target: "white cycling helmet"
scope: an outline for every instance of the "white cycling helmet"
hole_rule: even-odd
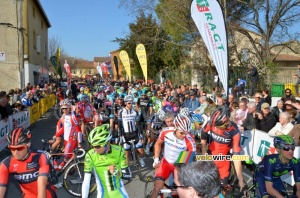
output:
[[[125,95],[124,102],[133,101],[133,97],[131,95],[127,95],[126,97]]]
[[[66,99],[65,99],[60,102],[60,106],[69,106],[70,107],[72,105],[70,100]]]
[[[180,111],[181,116],[182,115],[189,116],[190,112],[188,108],[184,107],[186,108],[182,108]]]
[[[164,121],[165,113],[162,109],[159,109],[156,114],[158,115],[159,120]]]
[[[191,122],[188,116],[182,114],[178,114],[175,118],[173,122],[174,123],[174,127],[179,130],[186,132],[189,132],[191,127]]]

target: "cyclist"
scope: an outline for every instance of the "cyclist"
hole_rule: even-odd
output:
[[[97,190],[97,197],[110,198],[127,198],[129,197],[123,184],[121,178],[128,178],[129,176],[128,166],[123,148],[117,145],[111,145],[109,142],[111,138],[110,130],[108,123],[100,126],[93,129],[90,133],[88,139],[89,143],[93,146],[93,149],[89,150],[85,156],[84,165],[84,179],[82,185],[82,198],[87,198],[89,194],[90,183],[92,171],[96,175]]]
[[[158,112],[151,116],[149,120],[148,118],[147,125],[147,142],[146,149],[145,151],[148,156],[150,154],[151,140],[155,138],[152,136],[155,136],[159,134],[159,132],[162,128],[164,121],[165,112],[161,109],[159,109]]]
[[[125,142],[127,142],[133,139],[135,139],[135,147],[136,147],[139,154],[139,161],[142,167],[144,167],[145,163],[143,159],[144,153],[142,142],[141,138],[140,140],[140,135],[138,131],[137,124],[140,118],[137,111],[133,109],[132,110],[132,105],[133,99],[131,95],[127,95],[124,100],[126,107],[119,111],[118,118],[118,123],[120,138],[120,143],[124,142],[124,148],[126,152],[126,157],[128,165],[130,161],[130,145]]]
[[[239,155],[241,150],[240,143],[240,133],[238,129],[237,125],[229,120],[230,114],[229,108],[225,106],[221,106],[223,107],[219,107],[212,113],[210,121],[202,128],[201,135],[201,148],[203,156],[206,153],[213,155],[218,155],[220,154],[225,155],[229,155],[231,148],[234,155]],[[222,184],[228,184],[228,179],[230,175],[230,161],[223,160],[225,161],[219,160],[221,161],[214,161],[219,171]],[[245,186],[242,173],[242,165],[241,161],[233,161],[240,187],[241,191],[244,190],[244,186]],[[209,136],[209,142],[208,151],[206,148],[207,140]],[[207,133],[210,132],[210,135]]]
[[[141,110],[141,116],[140,120],[141,132],[145,132],[143,130],[145,129],[144,125],[150,117],[150,114],[151,116],[153,112],[152,101],[147,95],[147,89],[143,89],[141,93],[141,98],[138,99],[137,104],[137,108]]]
[[[87,135],[85,129],[85,124],[89,124],[89,122],[93,122],[94,123],[94,127],[97,127],[99,124],[99,117],[96,110],[95,109],[93,105],[89,103],[89,98],[87,95],[83,95],[82,97],[81,95],[81,101],[77,103],[77,107],[79,111],[81,120],[83,121],[81,126],[81,130],[86,137]]]
[[[50,163],[45,153],[41,152],[32,151],[30,148],[31,144],[30,140],[32,135],[28,129],[19,128],[15,128],[14,130],[8,133],[7,137],[8,147],[11,151],[12,155],[3,160],[0,165],[0,197],[3,198],[5,194],[9,180],[9,176],[12,175],[16,179],[19,184],[21,188],[22,193],[22,197],[27,198],[37,197],[42,198],[57,198],[55,188],[50,182],[50,172],[51,170]]]
[[[61,143],[63,140],[64,142],[64,153],[69,153],[73,152],[73,150],[79,146],[80,147],[81,147],[80,143],[81,143],[82,136],[79,117],[76,116],[76,112],[72,111],[71,110],[71,102],[67,99],[66,99],[62,101],[61,100],[60,104],[63,114],[61,118],[59,120],[57,124],[57,130],[55,136],[55,142],[51,145],[51,150],[55,150]],[[54,169],[59,170],[64,167],[65,164],[72,155],[68,154],[66,154],[63,163],[62,161],[60,165],[59,166],[57,160],[54,160],[53,165],[54,165]]]
[[[156,168],[155,176],[154,189],[151,195],[151,198],[157,198],[159,191],[163,188],[165,180],[167,180],[170,174],[174,172],[174,164],[177,159],[182,151],[196,151],[196,145],[194,140],[189,133],[190,128],[191,124],[190,119],[184,115],[178,114],[174,120],[174,127],[168,127],[163,130],[160,135],[155,144],[154,153],[154,160],[153,167]],[[162,144],[164,144],[164,149],[163,156],[161,160],[159,160]]]
[[[196,137],[194,136],[200,137],[201,133],[201,129],[204,122],[204,121],[203,117],[199,114],[197,114],[193,113],[192,115],[191,113],[192,122],[191,129],[191,133],[194,138]]]
[[[78,94],[77,99],[79,101],[81,101],[81,97],[84,96],[85,96],[84,91],[84,87],[81,87],[80,89],[80,93]]]
[[[295,142],[293,138],[287,135],[281,135],[274,138],[274,146],[279,154],[266,155],[263,159],[259,164],[255,172],[255,181],[258,185],[259,192],[261,197],[265,198],[266,197],[272,197],[281,198],[285,197],[280,192],[285,192],[285,188],[280,178],[280,176],[285,174],[293,170],[294,179],[297,191],[296,194],[297,197],[300,197],[300,164],[299,160],[294,157],[293,156],[295,148]]]

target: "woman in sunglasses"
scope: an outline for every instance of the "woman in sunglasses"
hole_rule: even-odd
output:
[[[23,198],[30,198],[35,197],[42,198],[57,198],[54,186],[49,182],[50,168],[50,163],[45,153],[32,151],[30,149],[31,141],[31,132],[27,129],[17,128],[12,131],[8,133],[7,137],[8,147],[12,152],[12,156],[6,158],[0,165],[0,198],[3,198],[5,194],[9,180],[9,176],[12,175],[16,179],[19,184],[21,188]]]
[[[274,138],[274,146],[279,154],[266,155],[263,159],[258,165],[255,172],[255,179],[258,185],[259,192],[261,198],[268,197],[285,198],[281,193],[285,191],[286,192],[284,185],[280,177],[281,176],[289,172],[293,171],[294,179],[297,191],[296,193],[296,197],[300,197],[300,164],[299,160],[294,157],[293,156],[295,148],[295,142],[293,138],[287,135],[281,135]]]

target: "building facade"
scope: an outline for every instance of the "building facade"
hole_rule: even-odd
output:
[[[0,90],[6,90],[23,87],[28,83],[33,84],[37,84],[42,80],[49,81],[47,63],[48,59],[47,55],[48,43],[48,29],[51,25],[39,1],[40,0],[9,0],[11,1],[4,0],[0,0],[0,4],[2,8],[0,14],[0,54],[2,54],[0,61],[0,66],[1,70],[0,75],[1,80],[0,85]]]

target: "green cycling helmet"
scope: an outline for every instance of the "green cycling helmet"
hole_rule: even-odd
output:
[[[109,142],[112,137],[111,132],[110,134],[110,129],[109,124],[104,124],[102,125],[97,127],[92,130],[89,135],[88,138],[89,143],[93,146],[103,146],[107,144]]]
[[[281,149],[286,145],[291,145],[295,146],[295,142],[293,138],[293,137],[286,135],[279,135],[281,136],[276,136],[274,139],[274,147],[280,149]]]

